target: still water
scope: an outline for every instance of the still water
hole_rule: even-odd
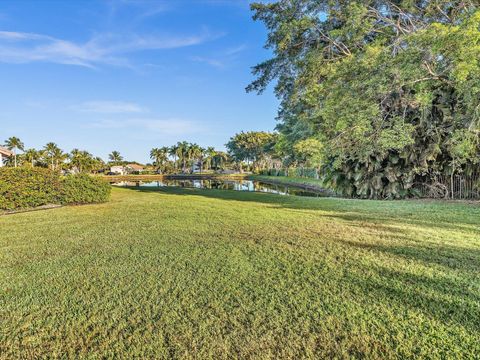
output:
[[[113,185],[123,187],[177,187],[203,189],[217,189],[224,190],[245,191],[271,193],[283,195],[307,196],[314,197],[324,197],[329,195],[324,193],[301,189],[297,187],[282,185],[274,185],[258,181],[246,180],[231,180],[209,179],[189,179],[187,180],[167,179],[151,181],[124,181],[113,183]]]

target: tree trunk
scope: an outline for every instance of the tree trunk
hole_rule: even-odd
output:
[[[451,180],[451,199],[454,199],[454,178],[455,164],[453,159],[452,163],[452,167]]]

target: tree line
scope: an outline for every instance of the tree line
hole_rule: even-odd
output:
[[[218,150],[213,147],[204,148],[195,143],[190,143],[185,141],[179,142],[174,145],[169,147],[153,148],[150,153],[150,157],[153,161],[154,166],[161,172],[178,172],[187,173],[196,170],[201,172],[205,170],[221,171],[232,170],[240,172],[247,171],[256,171],[275,166],[281,166],[282,162],[276,151],[275,146],[278,137],[276,133],[257,131],[241,132],[232,136],[226,146],[227,152]]]
[[[223,151],[217,150],[213,147],[209,147],[205,148],[195,143],[191,143],[186,141],[182,141],[170,146],[166,146],[158,148],[153,148],[150,152],[150,156],[157,171],[161,173],[173,173],[180,172],[184,173],[196,171],[201,172],[205,170],[223,171],[232,166],[230,155]]]
[[[158,173],[190,173],[194,171],[248,171],[271,165],[269,151],[272,147],[275,134],[264,132],[251,132],[236,134],[227,145],[228,152],[209,147],[204,148],[197,144],[184,141],[178,142],[174,145],[152,148],[149,155],[153,164],[148,164]],[[6,166],[48,167],[53,170],[66,170],[89,173],[108,172],[110,167],[114,165],[126,165],[130,163],[138,163],[134,161],[126,161],[119,151],[112,151],[108,156],[107,162],[85,150],[74,149],[69,152],[65,152],[56,144],[52,142],[45,145],[42,149],[26,148],[23,142],[17,137],[11,137],[5,141],[4,146],[13,152],[13,157],[4,159]]]
[[[275,132],[250,131],[238,133],[231,137],[226,145],[226,151],[218,150],[213,147],[203,147],[197,144],[184,141],[178,142],[174,145],[152,148],[149,154],[152,164],[146,164],[158,173],[186,173],[208,171],[219,172],[229,170],[241,172],[246,171],[256,172],[272,168],[299,167],[315,167],[319,164],[318,143],[310,139],[296,144],[292,154],[285,153],[282,148],[281,135]],[[25,148],[24,144],[18,137],[11,137],[5,141],[4,146],[13,152],[13,157],[5,159],[7,166],[47,167],[56,170],[73,170],[77,172],[108,172],[110,166],[117,165],[125,165],[139,162],[133,161],[126,161],[119,151],[115,150],[109,154],[107,162],[84,150],[74,149],[69,152],[65,152],[52,142],[48,143],[41,149]]]
[[[100,157],[96,157],[84,150],[74,149],[69,152],[65,152],[56,144],[52,142],[47,143],[42,149],[26,148],[23,142],[17,137],[11,137],[5,141],[4,146],[13,152],[13,156],[4,160],[7,166],[18,167],[18,166],[35,167],[42,167],[49,168],[53,170],[73,170],[76,172],[96,172],[103,171],[107,165]]]

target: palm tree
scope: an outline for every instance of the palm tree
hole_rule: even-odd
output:
[[[57,160],[58,156],[62,154],[62,150],[60,150],[56,144],[52,142],[48,142],[44,147],[44,153],[48,160],[49,159],[52,170],[56,169],[55,168],[55,161]]]
[[[70,154],[70,163],[72,167],[76,167],[79,172],[91,171],[94,166],[95,158],[94,160],[93,155],[86,151],[82,151],[78,149],[73,149]]]
[[[200,167],[200,173],[204,172],[203,171],[203,168],[204,160],[206,153],[206,149],[202,147],[199,147],[198,158],[199,163]]]
[[[112,151],[108,156],[110,161],[115,163],[120,162],[124,159],[123,158],[120,153],[119,151]]]
[[[174,167],[176,171],[177,169],[177,160],[178,154],[179,148],[178,150],[178,145],[172,145],[171,147],[170,145],[168,152],[170,156],[173,156],[174,160]]]
[[[207,157],[205,163],[207,171],[208,170],[212,169],[213,161],[214,158],[216,154],[216,149],[215,151],[214,147],[209,147],[206,149],[206,153]]]
[[[155,165],[157,157],[159,157],[160,151],[160,149],[158,148],[152,148],[150,152],[150,157],[154,162]]]
[[[22,141],[19,138],[15,137],[11,137],[5,141],[5,145],[8,149],[13,151],[14,157],[14,166],[17,167],[17,150],[19,150],[23,151],[24,149],[24,145]]]
[[[150,157],[153,161],[154,159],[154,164],[157,168],[157,170],[159,170],[163,169],[165,163],[168,159],[169,149],[168,147],[163,147],[161,148],[153,148],[150,152]]]
[[[191,144],[185,141],[181,142],[178,142],[176,146],[177,149],[176,154],[177,155],[179,160],[182,164],[182,172],[186,174],[186,169],[189,158],[189,151]]]
[[[38,161],[40,157],[40,153],[36,150],[32,148],[31,149],[27,149],[24,153],[24,159],[31,164],[31,167],[34,167],[36,162],[37,161]]]
[[[66,159],[68,159],[69,155],[68,154],[63,152],[60,148],[58,148],[53,152],[53,156],[55,161],[55,165],[54,169],[58,169],[60,164],[63,164]]]
[[[213,163],[216,170],[221,169],[219,170],[224,170],[225,168],[225,164],[229,161],[229,157],[227,153],[221,151],[217,151],[213,158]]]
[[[102,170],[105,169],[105,163],[102,158],[98,157],[96,157],[93,159],[92,172],[97,173]]]
[[[188,160],[191,161],[191,172],[195,171],[194,170],[195,162],[202,158],[203,149],[202,149],[198,144],[194,143],[190,145],[188,149]],[[201,166],[200,169],[201,171]]]

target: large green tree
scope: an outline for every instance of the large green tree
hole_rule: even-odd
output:
[[[272,49],[274,57],[254,67],[253,71],[257,78],[246,90],[262,92],[270,82],[276,81],[275,91],[281,102],[278,128],[286,142],[283,147],[293,152],[297,143],[310,138],[316,138],[322,146],[322,158],[326,179],[338,190],[348,195],[373,198],[392,198],[412,195],[415,181],[428,181],[439,173],[452,173],[473,168],[479,159],[480,99],[480,10],[477,1],[410,0],[380,1],[281,0],[274,3],[256,3],[252,5],[255,19],[263,22],[268,30],[267,47]]]
[[[228,151],[231,157],[238,162],[247,162],[248,164],[252,163],[254,170],[256,170],[264,165],[265,165],[266,156],[271,152],[277,139],[277,135],[273,133],[253,131],[248,132],[241,132],[234,135],[226,145]]]

